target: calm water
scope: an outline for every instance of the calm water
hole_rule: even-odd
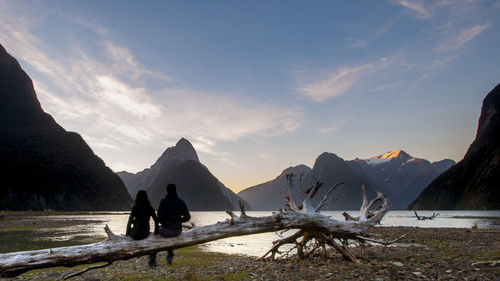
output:
[[[500,229],[500,211],[438,211],[439,215],[435,220],[420,221],[415,218],[413,211],[390,211],[384,218],[381,224],[383,226],[439,227],[469,228],[476,224],[479,229]],[[72,239],[77,239],[92,236],[105,237],[104,227],[107,223],[115,234],[124,234],[129,213],[119,212],[111,212],[102,214],[41,216],[36,219],[47,220],[91,220],[89,224],[46,230],[39,230],[36,236],[39,241],[62,241]],[[204,244],[200,246],[209,251],[228,253],[237,253],[255,256],[261,256],[272,246],[272,242],[279,237],[274,233],[265,233],[224,239]],[[226,220],[229,216],[224,212],[192,212],[192,222],[198,226],[210,224]],[[322,212],[334,219],[343,220],[342,211]],[[270,215],[272,212],[248,212],[248,215],[257,217]],[[434,213],[431,211],[423,211],[418,214],[428,216]],[[355,216],[358,212],[352,210],[351,215]]]

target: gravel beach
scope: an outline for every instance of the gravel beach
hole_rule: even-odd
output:
[[[500,230],[463,229],[451,228],[375,227],[372,232],[376,239],[392,240],[402,235],[407,234],[398,244],[389,247],[377,246],[358,247],[351,249],[355,256],[360,260],[361,264],[356,264],[343,260],[339,253],[330,252],[329,259],[325,260],[315,257],[302,261],[292,259],[269,262],[265,261],[256,261],[254,257],[242,255],[231,255],[202,252],[196,247],[176,250],[176,258],[172,265],[166,265],[164,252],[159,254],[157,267],[151,269],[147,265],[147,256],[126,261],[117,261],[107,267],[86,272],[69,280],[500,280],[500,262],[495,265],[491,263],[477,263],[488,261],[500,261]],[[70,274],[86,267],[66,268],[45,269],[28,272],[11,280],[59,280]]]

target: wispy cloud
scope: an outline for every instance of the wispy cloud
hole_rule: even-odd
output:
[[[264,151],[261,151],[257,153],[258,158],[263,160],[267,160],[271,158],[273,156],[269,153]]]
[[[122,149],[127,146],[155,145],[163,146],[166,140],[176,139],[182,136],[190,137],[199,151],[212,154],[221,153],[214,150],[218,141],[232,141],[251,135],[269,136],[293,131],[301,124],[303,116],[300,109],[270,104],[248,97],[239,97],[228,94],[182,88],[171,88],[169,82],[175,80],[172,75],[162,73],[152,70],[141,64],[130,49],[115,43],[108,37],[106,29],[84,21],[75,21],[71,23],[87,27],[93,32],[98,40],[95,45],[102,48],[90,50],[86,49],[75,38],[65,46],[60,47],[68,53],[58,56],[50,56],[46,54],[56,54],[59,46],[49,45],[33,32],[34,22],[17,20],[8,5],[4,4],[0,10],[0,42],[12,54],[22,61],[23,65],[29,68],[42,107],[67,129],[79,132],[88,140],[92,147],[103,151]],[[144,86],[143,79],[160,79],[165,87],[161,89]],[[94,56],[97,52],[99,59]]]
[[[346,45],[347,47],[356,48],[361,47],[365,47],[368,45],[371,40],[370,40],[366,38],[347,38],[346,41]]]
[[[350,48],[366,47],[374,42],[378,41],[381,37],[382,39],[398,21],[401,16],[395,16],[397,17],[389,18],[387,22],[376,28],[372,26],[367,27],[366,35],[361,37],[356,38],[348,37],[346,40],[346,46]]]
[[[387,69],[388,73],[404,76],[405,73],[409,74],[414,81],[409,84],[408,90],[413,90],[430,77],[442,71],[452,62],[460,58],[463,53],[459,52],[471,42],[476,39],[486,30],[492,26],[494,21],[493,17],[494,13],[486,12],[484,2],[479,1],[459,0],[447,0],[431,1],[417,0],[413,1],[407,0],[394,0],[390,3],[403,7],[417,17],[426,20],[421,29],[423,36],[416,37],[407,44],[400,46],[399,51],[403,61],[407,62],[408,67],[400,72]],[[382,84],[373,89],[382,89],[386,86]]]
[[[430,13],[424,6],[424,2],[420,0],[397,0],[396,2],[397,4],[402,6],[411,11],[419,18],[428,18],[430,17]]]
[[[118,45],[109,40],[105,40],[104,43],[108,57],[112,60],[113,64],[113,68],[114,72],[126,75],[135,79],[138,79],[141,75],[148,76],[170,82],[174,81],[175,79],[169,75],[150,70],[143,65],[139,62],[138,62],[129,49]]]
[[[335,68],[319,70],[320,71],[314,70],[300,74],[297,78],[298,87],[297,88],[300,93],[316,102],[322,102],[328,99],[334,98],[344,94],[361,81],[367,75],[388,67],[391,62],[385,57],[374,61],[363,64],[353,65],[346,65]]]
[[[161,93],[165,98],[163,105],[164,112],[168,112],[168,118],[171,122],[165,125],[168,129],[183,133],[184,135],[196,137],[203,136],[208,140],[223,140],[227,141],[240,139],[245,136],[257,134],[264,135],[280,134],[293,131],[301,124],[302,114],[297,108],[283,108],[273,105],[265,104],[247,97],[245,98],[221,94],[210,94],[184,89],[166,89]]]
[[[338,122],[332,126],[328,127],[321,128],[319,131],[319,133],[323,135],[332,134],[338,133],[341,129],[343,125],[347,123],[349,121],[348,117],[347,119],[344,119],[339,122]]]
[[[438,47],[438,51],[445,52],[455,50],[460,48],[483,32],[483,31],[490,26],[487,24],[476,24],[476,25],[469,27],[463,29],[458,32],[450,37]]]

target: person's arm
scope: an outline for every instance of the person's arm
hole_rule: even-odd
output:
[[[127,224],[126,231],[126,236],[129,236],[131,228],[131,226],[134,220],[135,216],[135,210],[134,206],[131,211]]]
[[[154,222],[154,234],[157,234],[158,232],[159,226],[158,221],[158,217],[157,219],[156,213],[153,207],[151,207],[152,211],[152,212],[151,216]]]
[[[159,205],[157,213],[157,219],[158,223],[162,223],[164,219],[165,215],[165,210],[163,204],[164,206],[164,199],[162,199],[159,204]]]
[[[186,222],[190,220],[191,216],[188,209],[186,204],[183,201],[183,209],[181,221],[184,222]]]

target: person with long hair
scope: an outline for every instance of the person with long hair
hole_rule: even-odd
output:
[[[130,237],[135,240],[140,240],[144,239],[148,237],[150,233],[150,218],[152,218],[155,224],[155,232],[157,232],[158,226],[158,222],[155,210],[151,205],[151,203],[145,190],[139,190],[136,195],[134,205],[132,208],[128,221],[126,231],[126,235]],[[149,267],[155,267],[156,263],[155,255],[149,255]]]

